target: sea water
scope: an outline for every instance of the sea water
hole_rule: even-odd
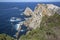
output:
[[[0,2],[0,33],[4,33],[12,36],[15,35],[16,31],[17,32],[16,28],[17,29],[20,27],[18,26],[19,22],[26,20],[25,19],[25,15],[24,17],[23,13],[26,8],[27,7],[31,8],[34,12],[35,5],[36,6],[39,2],[26,2],[28,3],[24,2],[26,3],[22,2]],[[60,2],[41,2],[39,3],[52,4],[59,6],[60,6]],[[21,36],[22,34],[26,33],[25,29],[26,31],[26,26],[25,28],[23,24],[22,27],[22,29],[20,33]],[[11,17],[12,19],[13,17],[16,18],[20,18],[22,20],[18,21],[14,21],[13,19],[13,22],[10,21]],[[22,33],[22,31],[23,31],[23,32]]]

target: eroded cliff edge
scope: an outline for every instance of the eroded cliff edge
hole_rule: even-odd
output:
[[[31,31],[26,34],[26,35],[21,36],[21,38],[20,38],[21,40],[60,40],[60,7],[56,6],[52,4],[38,4],[33,12],[33,14],[31,13],[31,14],[27,15],[28,13],[25,13],[25,15],[30,16],[31,15],[31,17],[30,17],[31,19],[28,20],[27,18],[28,21],[30,25],[30,23],[32,23],[31,21],[29,22],[29,20],[31,20],[32,19],[34,24],[38,26],[33,26],[33,24],[31,24],[33,27],[31,27],[32,29],[35,29],[30,31]],[[36,18],[38,16],[38,18],[40,18],[40,19],[35,19],[35,21],[37,21],[37,20],[40,21],[40,25],[38,25],[36,24],[37,22],[34,22],[34,18]],[[27,26],[28,28],[30,28],[30,26]],[[39,14],[41,14],[40,16]],[[36,15],[34,16],[34,15]],[[28,25],[26,24],[26,25]],[[31,9],[30,10],[31,10]],[[33,16],[32,15],[33,15]],[[36,16],[36,17],[35,17]],[[41,21],[40,21],[41,20]],[[36,28],[35,28],[36,27]]]
[[[33,12],[28,6],[24,12],[24,15],[28,16],[26,17],[30,16],[32,17],[26,18],[25,22],[24,20],[24,24],[27,28],[28,26],[28,29],[37,29],[35,28],[40,27],[40,24],[42,20],[43,15],[44,16],[49,16],[47,17],[52,16],[56,13],[59,14],[60,12],[60,7],[57,6],[52,4],[37,4],[37,5],[34,10]]]

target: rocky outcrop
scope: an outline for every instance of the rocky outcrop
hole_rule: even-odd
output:
[[[23,15],[27,16],[27,18],[25,18],[25,20],[21,22],[20,21],[17,25],[17,32],[15,36],[17,40],[18,38],[19,40],[19,34],[22,30],[23,32],[22,25],[25,25],[26,26],[28,30],[39,28],[40,28],[40,26],[43,16],[48,16],[48,17],[52,16],[56,13],[60,15],[60,7],[56,6],[52,4],[37,4],[37,5],[34,10],[33,12],[28,6],[23,13]],[[28,34],[30,31],[27,32],[27,33]]]
[[[40,24],[43,16],[48,15],[46,16],[51,16],[57,12],[58,13],[60,13],[60,8],[59,7],[52,4],[38,4],[35,8],[33,12],[28,6],[24,12],[24,15],[28,16],[32,16],[29,18],[28,17],[26,21],[25,19],[24,25],[26,25],[30,30],[30,28],[33,29],[37,29],[35,28],[40,27]]]
[[[43,15],[44,16],[49,16],[47,17],[54,15],[56,13],[60,14],[60,7],[57,6],[52,4],[37,4],[37,5],[34,10],[33,12],[28,6],[23,13],[25,13],[23,14],[29,18],[26,18],[25,17],[25,21],[23,21],[22,20],[22,25],[24,25],[29,29],[37,29],[35,28],[40,27],[40,24],[42,20]],[[20,28],[16,29],[19,31]],[[20,24],[21,24],[21,22],[19,23]],[[29,17],[29,16],[30,16],[31,17]],[[21,26],[21,25],[20,25],[20,26]]]
[[[24,26],[25,24],[28,28],[35,29],[38,27],[40,27],[40,22],[41,24],[42,17],[46,15],[47,16],[51,16],[55,14],[56,13],[60,13],[60,7],[56,6],[52,4],[38,4],[35,8],[33,12],[28,6],[24,12],[24,15],[28,16],[32,16],[29,18],[28,17],[26,21],[25,19]]]
[[[25,14],[23,15],[29,16],[34,12],[28,7],[27,7],[23,13]]]
[[[36,29],[38,25],[39,27],[41,20],[42,16],[41,13],[35,13],[39,10],[37,8],[37,11],[33,12],[31,12],[29,16],[31,15],[30,19],[29,17],[28,20],[25,21],[24,25],[25,25],[30,29]],[[24,12],[25,16],[27,13],[25,14]],[[29,15],[29,12],[28,13]]]
[[[29,7],[26,8],[24,12],[23,12],[25,16],[26,16],[28,17],[24,19],[26,20],[22,21],[23,22],[19,24],[22,24],[19,26],[24,25],[29,29],[27,30],[31,29],[35,29],[40,27],[40,24],[42,20],[43,16],[48,16],[48,17],[52,16],[56,13],[60,14],[60,7],[56,6],[52,4],[37,4],[37,5],[34,10],[33,12]],[[19,27],[18,30],[17,34],[16,34],[18,38],[18,35],[21,30],[20,31],[21,27]]]

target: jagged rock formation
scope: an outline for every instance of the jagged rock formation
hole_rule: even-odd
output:
[[[28,7],[27,7],[24,12],[24,15],[29,16],[34,12]]]
[[[28,31],[29,29],[35,29],[40,27],[40,26],[42,19],[44,16],[47,16],[50,17],[50,16],[53,16],[55,13],[58,13],[59,14],[60,13],[60,7],[56,6],[52,4],[39,4],[35,7],[34,11],[31,10],[29,7],[26,8],[25,11],[23,12],[25,16],[27,16],[28,18],[25,18],[25,21],[22,21],[22,23],[19,24],[25,25],[28,28]],[[17,34],[16,34],[17,36],[16,37],[18,37],[19,31],[22,31],[20,30],[21,27],[18,28],[18,31]],[[20,26],[22,26],[20,25]]]
[[[49,16],[44,16],[42,19],[40,26],[40,28],[36,28],[35,30],[28,31],[28,33],[27,34],[20,37],[20,40],[26,40],[24,39],[29,40],[60,40],[60,30],[59,32],[60,28],[60,15],[56,13],[52,16],[48,17]]]
[[[28,17],[26,21],[25,19],[24,25],[26,25],[30,30],[30,28],[33,29],[37,29],[35,28],[39,27],[41,21],[43,16],[48,15],[46,16],[51,16],[57,12],[58,13],[60,13],[60,7],[56,6],[52,4],[38,4],[35,8],[33,12],[28,6],[24,12],[24,15],[28,16],[32,16],[29,18]]]
[[[26,8],[25,12],[24,13],[24,14],[30,16],[31,14],[31,17],[27,19],[24,23],[24,25],[25,25],[29,28],[37,29],[35,28],[40,25],[42,15],[40,14],[42,13],[35,14],[37,13],[31,12],[33,11],[29,8]],[[29,10],[28,9],[32,11],[28,12],[27,11]],[[28,14],[29,14],[30,15],[28,15]]]

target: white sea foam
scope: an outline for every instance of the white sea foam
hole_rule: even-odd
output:
[[[19,22],[19,23],[15,25],[17,31],[18,30],[19,30],[21,26],[22,24],[23,26],[23,22]]]
[[[22,33],[24,30],[21,30]]]
[[[10,22],[17,22],[22,20],[20,18],[12,17],[10,20]]]
[[[16,24],[16,30],[19,30],[19,26],[20,27],[22,26],[20,24]]]

